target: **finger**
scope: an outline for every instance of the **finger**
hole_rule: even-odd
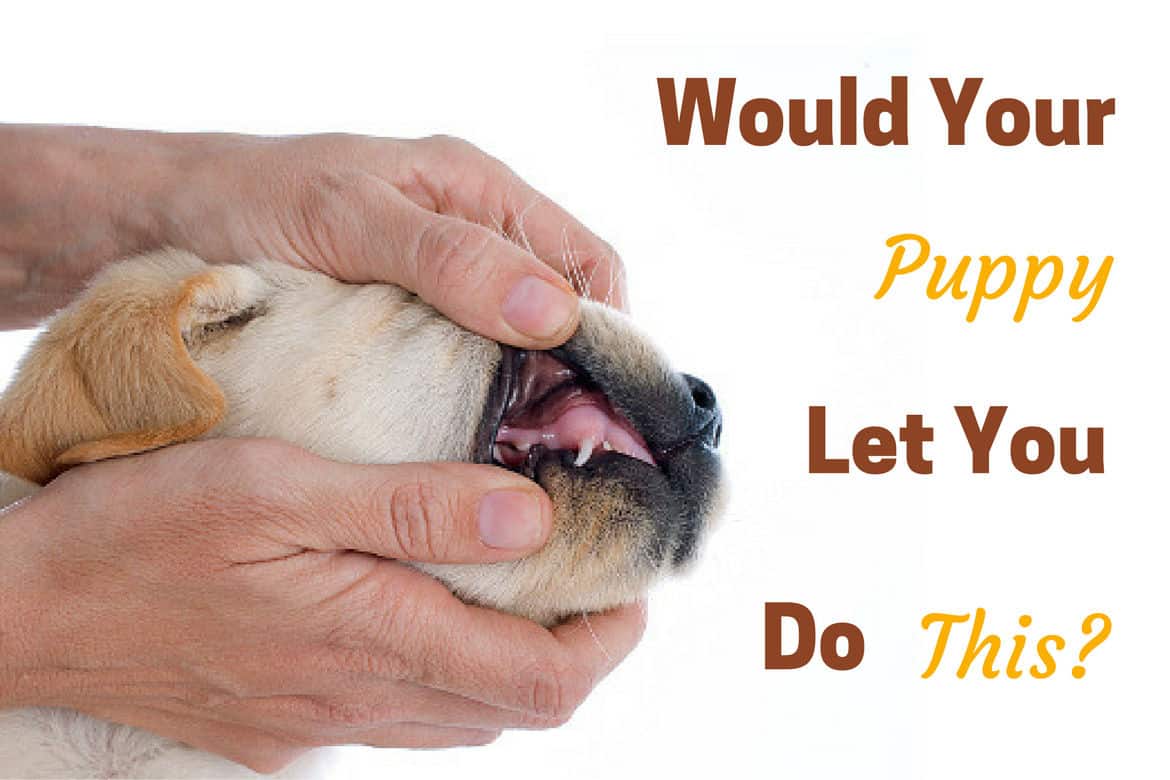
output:
[[[233,705],[226,705],[217,710],[218,716],[243,725],[254,723],[261,717],[264,723],[288,733],[303,731],[305,722],[327,723],[331,718],[337,721],[327,732],[340,734],[345,728],[354,728],[353,717],[357,714],[364,720],[359,729],[366,731],[406,723],[424,724],[452,728],[493,731],[518,728],[543,728],[553,724],[519,711],[494,706],[472,699],[414,683],[380,679],[366,670],[348,674],[325,674],[316,669],[312,677],[298,682],[296,696],[271,696],[260,699],[244,699]],[[312,718],[306,718],[305,701],[312,701]]]
[[[452,319],[474,331],[513,345],[528,348],[549,348],[564,343],[576,329],[579,313],[577,293],[566,280],[531,254],[485,227],[451,217],[431,214],[411,204],[418,212],[410,227],[413,256],[406,258],[411,275],[407,283],[424,299]]]
[[[418,723],[404,723],[378,729],[359,735],[353,742],[374,747],[397,748],[433,749],[466,746],[483,746],[495,741],[500,735],[500,730],[487,730],[445,727]]]
[[[648,619],[647,606],[644,600],[602,613],[582,614],[552,629],[553,633],[578,664],[592,668],[596,683],[608,675],[637,645],[644,633]]]
[[[221,756],[261,773],[268,774],[282,769],[308,750],[306,746],[295,745],[262,729],[202,717],[191,712],[175,713],[157,706],[137,702],[133,705],[115,703],[84,709],[87,713],[102,719],[137,727],[180,742],[203,751]]]
[[[645,626],[645,609],[638,605],[573,620],[550,631],[528,620],[460,602],[434,580],[434,587],[412,587],[409,608],[398,610],[399,619],[382,621],[379,628],[385,635],[370,638],[374,647],[382,647],[399,658],[413,659],[417,666],[409,671],[414,682],[495,706],[514,710],[543,723],[564,722],[599,681],[637,645]],[[415,574],[387,564],[381,575],[391,578]],[[386,592],[396,592],[406,584],[388,582]]]
[[[428,164],[412,168],[412,177],[402,177],[399,188],[423,208],[460,217],[498,230],[534,254],[569,280],[580,294],[625,310],[628,304],[624,265],[612,247],[593,233],[565,210],[532,187],[501,162],[468,143],[454,138],[436,137],[418,141]]]
[[[552,725],[551,721],[517,710],[495,706],[463,696],[416,684],[398,683],[385,687],[370,685],[368,679],[357,693],[364,699],[393,702],[393,711],[398,714],[386,719],[388,723],[411,722],[454,728],[494,731],[505,729],[542,728]]]
[[[316,236],[306,243],[315,249],[307,263],[349,282],[394,282],[412,291],[460,325],[495,340],[524,348],[545,349],[561,344],[575,331],[579,314],[579,299],[568,281],[530,253],[481,225],[425,210],[406,197],[390,183],[372,174],[354,173],[338,190],[315,197],[322,202],[310,209],[308,230]]]
[[[296,519],[282,527],[287,542],[307,549],[360,551],[384,558],[436,563],[486,563],[520,558],[540,548],[548,538],[553,520],[552,503],[536,483],[512,472],[486,465],[446,463],[369,466],[336,463],[305,454],[301,468],[285,466],[282,481],[288,488],[287,494],[301,496]]]

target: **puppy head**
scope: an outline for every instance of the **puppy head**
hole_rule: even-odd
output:
[[[348,285],[272,262],[245,266],[209,266],[190,254],[170,250],[119,263],[102,274],[76,303],[53,319],[25,360],[0,404],[0,469],[41,484],[73,464],[138,452],[194,438],[257,436],[284,439],[336,460],[367,463],[448,460],[494,463],[537,480],[552,498],[556,516],[553,535],[545,549],[521,561],[486,565],[420,565],[466,599],[549,623],[576,612],[602,609],[637,599],[659,575],[687,564],[720,507],[721,477],[716,453],[722,422],[712,391],[701,381],[675,372],[622,313],[585,301],[580,329],[565,346],[546,353],[508,348],[459,328],[415,297],[392,285]]]

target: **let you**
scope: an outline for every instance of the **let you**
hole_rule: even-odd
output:
[[[1021,280],[1013,321],[1022,320],[1031,301],[1044,299],[1058,289],[1065,276],[1065,264],[1061,257],[1029,255],[1021,271],[1016,260],[1011,256],[980,255],[973,285],[966,279],[974,258],[970,255],[963,256],[948,276],[948,257],[935,254],[933,270],[926,286],[926,296],[934,301],[949,293],[956,300],[970,299],[965,320],[974,322],[984,301],[1000,298],[1010,290],[1018,276]],[[926,238],[911,232],[891,236],[885,244],[893,250],[884,279],[874,297],[879,300],[891,289],[897,277],[914,273],[924,266],[931,256],[930,245]],[[1106,256],[1090,278],[1090,259],[1082,254],[1076,258],[1076,266],[1068,286],[1068,294],[1073,301],[1088,299],[1083,309],[1072,318],[1075,323],[1085,320],[1095,308],[1104,289],[1113,261],[1113,255]]]

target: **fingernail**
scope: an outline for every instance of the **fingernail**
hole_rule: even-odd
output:
[[[573,316],[577,302],[574,296],[562,289],[536,276],[529,276],[520,280],[509,293],[503,305],[503,317],[514,329],[532,338],[543,340],[550,339],[564,332]]]
[[[541,541],[543,534],[542,508],[539,499],[526,491],[502,490],[489,493],[481,499],[478,520],[480,537],[484,544],[490,547],[505,549],[526,549],[536,547]]]

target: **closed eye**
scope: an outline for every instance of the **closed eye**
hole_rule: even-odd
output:
[[[184,339],[189,346],[204,343],[228,332],[241,329],[249,323],[265,314],[268,309],[263,303],[257,303],[223,320],[200,324],[185,334]]]

